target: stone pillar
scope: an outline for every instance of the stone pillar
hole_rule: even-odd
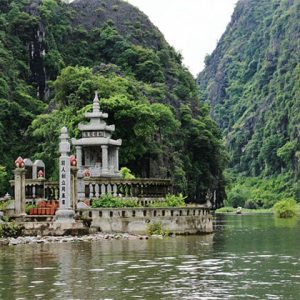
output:
[[[77,207],[77,194],[78,196],[77,189],[78,185],[77,180],[78,167],[72,166],[71,169],[71,205],[74,211]]]
[[[26,203],[25,190],[25,175],[26,171],[25,168],[16,168],[14,171],[15,187],[14,185],[15,197],[15,215],[17,216],[21,216],[26,215],[25,208]]]
[[[116,147],[115,150],[115,173],[119,173],[119,147]]]
[[[82,154],[83,154],[81,146],[76,146],[77,168],[78,166],[77,181],[77,198],[79,201],[83,201],[85,198],[85,187],[83,177],[82,158]]]
[[[82,165],[82,147],[80,146],[76,146],[76,151],[77,165],[78,169],[81,169]]]
[[[101,146],[102,150],[102,173],[108,173],[108,147],[107,145],[103,145]]]
[[[59,183],[60,191],[59,204],[59,208],[56,213],[56,222],[70,223],[74,223],[74,217],[75,213],[71,206],[71,169],[69,155],[70,150],[70,146],[68,132],[66,127],[62,127],[61,131],[59,149],[61,155],[59,161],[60,178]]]

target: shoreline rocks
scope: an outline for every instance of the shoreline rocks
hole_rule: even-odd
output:
[[[4,245],[14,246],[18,245],[31,244],[45,244],[55,243],[78,242],[88,242],[106,240],[146,240],[150,238],[146,235],[133,235],[125,233],[117,233],[113,234],[101,233],[92,234],[81,236],[23,236],[15,238],[0,238],[0,247]]]

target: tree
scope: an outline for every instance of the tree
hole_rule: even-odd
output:
[[[7,191],[5,190],[7,187],[7,173],[5,167],[0,165],[0,196],[2,195]]]

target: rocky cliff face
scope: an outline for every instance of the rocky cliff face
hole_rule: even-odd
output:
[[[118,65],[132,64],[133,73],[137,73],[138,58],[134,54],[128,58],[129,62],[120,62],[117,56],[120,56],[123,46],[127,42],[133,44],[144,58],[145,62],[150,61],[154,62],[149,68],[150,72],[161,71],[161,78],[146,78],[137,74],[138,78],[153,83],[165,82],[169,91],[164,97],[163,102],[170,104],[178,110],[180,101],[185,101],[191,103],[194,112],[198,113],[198,106],[197,93],[192,75],[181,65],[182,56],[169,46],[160,32],[150,21],[147,16],[125,1],[115,0],[76,0],[69,4],[54,0],[41,1],[40,0],[27,1],[28,5],[23,8],[30,16],[35,16],[40,20],[39,24],[32,28],[32,37],[27,42],[29,54],[29,63],[31,72],[30,81],[37,89],[39,99],[49,99],[48,80],[54,80],[63,66],[72,65],[82,65],[91,67],[103,63],[112,63]],[[100,32],[107,25],[113,27],[117,32]],[[105,40],[101,44],[100,39]],[[110,54],[114,51],[115,55]]]
[[[129,39],[132,43],[156,50],[160,50],[165,42],[164,38],[158,29],[152,24],[147,16],[133,6],[126,2],[118,0],[112,0],[108,1],[104,0],[101,1],[97,0],[87,0],[89,1],[76,0],[69,5],[76,12],[72,21],[72,26],[83,26],[88,30],[92,30],[95,28],[100,28],[108,21],[113,22],[119,33]]]
[[[197,79],[202,95],[203,100],[211,103],[212,115],[224,132],[231,154],[231,166],[234,170],[249,175],[270,175],[282,172],[291,172],[294,176],[297,172],[299,156],[300,93],[299,82],[300,66],[299,62],[300,46],[300,1],[286,0],[279,1],[259,0],[240,0],[237,4],[230,23],[213,53],[206,58],[206,66]]]

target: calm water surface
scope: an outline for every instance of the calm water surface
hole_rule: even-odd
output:
[[[0,246],[0,299],[300,299],[300,220],[278,220],[268,215],[260,216],[234,216],[218,217],[215,234],[207,236],[193,236],[170,238],[159,240],[121,240],[90,242],[63,243],[40,245]]]

